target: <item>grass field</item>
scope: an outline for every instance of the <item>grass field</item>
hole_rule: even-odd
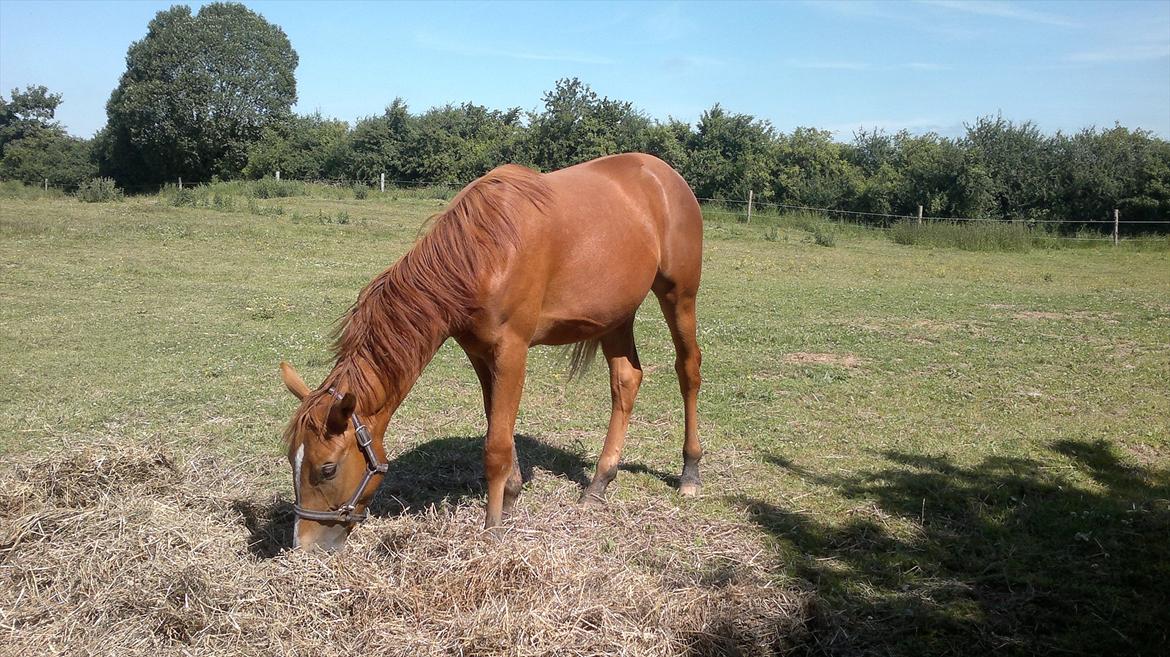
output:
[[[769,226],[708,222],[699,315],[704,381],[701,398],[704,492],[693,501],[672,492],[681,462],[681,410],[668,334],[652,299],[635,324],[647,376],[636,405],[622,471],[611,488],[613,511],[653,506],[673,515],[683,542],[702,548],[709,523],[725,523],[766,551],[769,584],[810,601],[800,638],[787,647],[816,654],[1160,654],[1167,646],[1170,611],[1170,253],[1110,247],[982,253],[896,244],[883,234],[837,227],[829,248],[804,223],[776,221]],[[365,283],[410,247],[423,220],[445,203],[424,193],[389,193],[358,200],[344,194],[174,203],[167,195],[88,205],[69,198],[0,198],[0,436],[0,456],[19,463],[56,462],[78,445],[121,443],[157,447],[181,460],[194,453],[244,469],[239,499],[263,507],[264,526],[238,508],[221,516],[264,545],[241,553],[240,560],[271,561],[288,523],[289,473],[278,435],[296,405],[278,380],[278,361],[290,360],[312,385],[329,370],[329,329]],[[476,378],[457,347],[444,345],[392,423],[386,442],[400,476],[384,488],[418,507],[447,500],[448,521],[473,529],[483,502],[477,460],[484,423]],[[608,417],[607,375],[597,366],[579,383],[567,384],[560,351],[535,348],[519,420],[521,459],[537,473],[521,498],[522,508],[537,509],[591,473]],[[0,526],[0,564],[11,592],[35,578],[9,536],[19,517],[10,500]],[[6,646],[31,645],[32,621],[10,621],[21,598],[12,592],[0,604]],[[400,515],[357,530],[372,533],[416,520]],[[517,529],[540,534],[539,513],[514,520]],[[721,564],[703,561],[698,567],[717,574]]]

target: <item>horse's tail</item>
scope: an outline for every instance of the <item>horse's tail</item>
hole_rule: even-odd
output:
[[[580,379],[588,369],[593,361],[600,344],[600,339],[592,339],[579,342],[571,345],[571,352],[569,358],[569,371],[568,376],[569,380]]]

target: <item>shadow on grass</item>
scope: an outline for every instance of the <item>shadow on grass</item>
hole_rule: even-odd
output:
[[[483,436],[439,438],[419,445],[391,459],[388,471],[370,506],[371,515],[378,517],[395,517],[405,514],[417,514],[437,506],[455,506],[469,499],[480,499],[487,493],[483,475]],[[291,546],[292,527],[295,519],[291,502],[285,499],[274,499],[264,504],[242,499],[233,504],[233,509],[242,515],[244,525],[250,533],[249,552],[256,557],[270,558]],[[583,487],[588,483],[588,470],[592,467],[582,454],[553,446],[526,435],[516,435],[515,442],[524,482],[530,481],[536,467],[570,479]]]
[[[842,475],[818,475],[779,457],[770,462],[813,483],[833,488],[848,498],[869,503],[855,508],[843,522],[832,523],[758,499],[736,498],[752,520],[775,537],[793,565],[793,573],[811,582],[823,604],[814,639],[806,651],[813,654],[954,655],[1010,654],[1164,655],[1170,631],[1170,470],[1129,466],[1121,461],[1108,442],[1061,441],[1052,447],[1055,458],[1044,461],[992,456],[973,466],[958,465],[944,458],[891,451],[883,453],[891,465],[873,471]]]
[[[676,491],[682,483],[679,475],[673,474],[647,466],[641,463],[627,463],[623,462],[619,466],[620,471],[628,472],[638,474],[647,474],[658,479]]]

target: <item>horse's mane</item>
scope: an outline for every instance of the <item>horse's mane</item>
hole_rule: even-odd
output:
[[[551,191],[537,172],[518,165],[504,165],[469,184],[451,202],[445,210],[429,219],[429,229],[402,258],[372,280],[336,325],[333,348],[337,364],[316,395],[333,385],[354,393],[361,402],[375,398],[372,382],[366,381],[361,368],[362,360],[377,376],[383,393],[400,401],[432,355],[437,342],[459,328],[474,311],[481,282],[499,267],[519,243],[515,215],[527,203],[543,209],[551,203]]]

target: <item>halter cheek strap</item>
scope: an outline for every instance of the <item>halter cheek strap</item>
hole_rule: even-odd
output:
[[[389,462],[379,462],[372,448],[372,438],[367,427],[361,421],[355,412],[350,418],[355,430],[355,438],[366,462],[366,472],[361,482],[347,503],[338,508],[326,511],[309,510],[302,507],[299,492],[299,486],[296,487],[297,498],[293,507],[296,515],[300,518],[321,522],[360,522],[366,520],[370,514],[367,508],[359,514],[355,513],[358,500],[374,475],[387,473]],[[335,399],[340,400],[344,397],[331,387],[327,390]]]

